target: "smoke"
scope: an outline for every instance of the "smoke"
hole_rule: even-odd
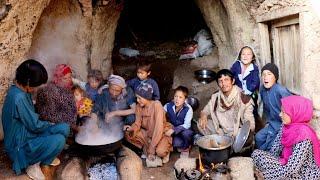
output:
[[[80,129],[75,139],[77,143],[84,145],[103,145],[113,143],[118,141],[123,138],[124,135],[123,130],[123,125],[122,118],[120,117],[115,117],[108,123],[107,123],[103,120],[98,119],[96,114],[92,114],[90,118],[89,117],[81,127],[80,125]]]
[[[31,47],[26,57],[35,59],[42,63],[46,68],[48,72],[49,79],[51,79],[53,70],[57,64],[67,64],[71,66],[74,73],[78,78],[85,80],[87,71],[87,60],[88,56],[86,43],[88,43],[84,34],[86,27],[81,19],[81,14],[68,15],[64,16],[56,16],[53,14],[51,15],[42,17],[33,35],[33,39]]]

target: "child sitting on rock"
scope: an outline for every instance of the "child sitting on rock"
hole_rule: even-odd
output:
[[[152,100],[153,90],[151,85],[146,83],[142,83],[137,87],[135,91],[138,105],[135,112],[136,116],[135,122],[130,126],[124,126],[124,130],[126,131],[125,136],[128,142],[143,150],[147,157],[147,162],[152,162],[161,158],[162,158],[162,162],[159,166],[169,161],[169,156],[172,149],[172,139],[171,135],[173,130],[172,131],[172,126],[166,119],[165,112],[160,102],[156,100]]]
[[[104,88],[104,86],[101,87],[103,79],[103,76],[101,71],[99,70],[89,70],[87,78],[88,82],[84,82],[74,78],[72,79],[73,83],[73,84],[77,85],[83,89],[86,93],[89,98],[94,102],[96,101],[96,98],[98,95],[102,90],[101,88]]]
[[[191,106],[185,102],[188,95],[188,90],[187,88],[183,86],[178,86],[174,91],[174,99],[170,102],[166,104],[165,104],[164,108],[167,113],[168,118],[170,122],[174,127],[172,132],[173,142],[173,147],[178,149],[177,150],[182,153],[180,154],[183,156],[189,157],[189,152],[190,146],[192,142],[193,131],[190,129],[191,125],[191,121],[193,116],[193,111]]]
[[[154,79],[150,78],[149,77],[151,73],[151,64],[147,62],[142,62],[137,65],[137,77],[127,81],[126,84],[130,87],[135,91],[140,84],[143,83],[147,83],[151,85],[153,89],[152,98],[152,100],[160,100],[160,95],[159,88],[157,83]]]

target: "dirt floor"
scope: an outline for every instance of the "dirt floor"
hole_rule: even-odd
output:
[[[179,157],[180,154],[177,152],[173,152],[170,157],[170,161],[162,167],[154,168],[146,168],[145,164],[145,160],[143,163],[144,163],[144,167],[142,173],[142,179],[145,180],[170,180],[175,179],[174,176],[174,169],[173,171],[174,164]],[[5,154],[3,146],[3,142],[0,142],[0,179],[2,180],[6,179],[15,180],[24,180],[29,179],[27,175],[25,174],[19,175],[21,176],[16,176],[12,170],[11,169],[11,162],[7,155]],[[191,149],[190,157],[197,157],[198,153],[198,149],[197,147],[193,147],[192,151]]]

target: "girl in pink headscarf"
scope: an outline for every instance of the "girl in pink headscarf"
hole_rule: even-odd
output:
[[[282,128],[275,141],[269,153],[261,150],[255,150],[252,155],[256,168],[261,171],[265,179],[301,179],[316,180],[320,179],[320,143],[314,130],[310,127],[309,123],[312,117],[313,112],[312,101],[301,96],[289,96],[281,99],[282,108],[280,114],[283,124]]]

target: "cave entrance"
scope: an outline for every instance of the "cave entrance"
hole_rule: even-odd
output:
[[[193,0],[179,0],[175,1],[165,0],[158,0],[150,1],[146,0],[130,1],[124,1],[124,8],[121,14],[116,32],[113,52],[112,57],[112,64],[114,69],[114,73],[122,76],[126,79],[130,79],[136,76],[136,65],[140,60],[144,60],[152,62],[152,70],[151,77],[157,81],[160,91],[162,104],[167,102],[172,88],[174,72],[177,66],[180,64],[190,63],[188,60],[179,60],[182,51],[191,46],[193,38],[200,30],[205,29],[211,37],[210,31],[205,22],[199,8]],[[132,57],[124,56],[118,51],[122,48],[129,48],[139,51],[139,56]]]

